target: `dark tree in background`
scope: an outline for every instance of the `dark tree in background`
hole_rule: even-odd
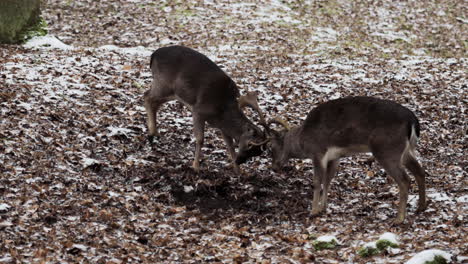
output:
[[[40,22],[40,10],[41,0],[0,0],[0,43],[18,43],[24,41],[24,32]]]

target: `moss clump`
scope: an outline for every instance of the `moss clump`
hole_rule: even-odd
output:
[[[398,248],[398,244],[393,243],[390,241],[386,239],[380,239],[374,243],[370,243],[360,249],[359,248],[358,254],[362,257],[367,257],[379,254],[382,252],[386,251],[386,249],[390,247],[393,248]]]
[[[361,248],[358,252],[359,256],[364,257],[368,257],[379,254],[381,252],[378,248],[366,246],[366,247]]]
[[[336,247],[338,244],[336,240],[333,240],[329,241],[315,241],[314,240],[313,245],[316,251],[317,250],[332,249]]]
[[[382,251],[388,248],[389,247],[394,248],[398,248],[398,244],[393,243],[390,241],[385,239],[381,239],[376,242],[376,248]]]
[[[43,36],[47,35],[48,32],[47,27],[47,22],[42,18],[40,18],[39,22],[29,27],[23,32],[19,34],[19,41],[24,42],[36,36]]]
[[[443,257],[439,255],[436,255],[432,261],[427,261],[423,264],[446,264],[448,263],[446,259]]]

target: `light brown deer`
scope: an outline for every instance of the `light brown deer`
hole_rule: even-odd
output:
[[[166,101],[177,100],[181,102],[191,110],[193,119],[193,128],[196,140],[195,157],[193,163],[194,170],[198,172],[200,168],[201,150],[204,140],[204,130],[206,122],[216,128],[220,129],[232,160],[235,171],[239,172],[239,165],[251,157],[262,154],[262,146],[265,142],[265,133],[250,121],[240,108],[248,105],[257,111],[261,122],[265,123],[264,118],[257,101],[257,93],[249,92],[244,96],[240,96],[240,92],[232,79],[212,61],[204,55],[192,49],[181,46],[170,46],[158,49],[152,54],[150,63],[153,79],[151,88],[144,95],[144,103],[147,114],[147,123],[151,143],[154,137],[158,135],[157,126],[157,111]],[[233,140],[239,145],[239,154],[235,152]]]
[[[286,122],[278,118],[268,123],[278,123],[284,126],[287,130],[278,132],[267,128],[271,143],[274,169],[279,170],[291,158],[312,159],[314,164],[314,191],[312,207],[312,215],[317,215],[326,210],[328,193],[331,180],[337,173],[340,158],[354,153],[371,152],[376,159],[396,182],[399,188],[399,199],[398,214],[394,223],[399,224],[405,220],[410,179],[405,171],[406,167],[415,177],[419,191],[418,212],[426,209],[425,178],[426,173],[417,161],[415,151],[420,132],[419,121],[412,111],[401,105],[391,101],[368,97],[349,97],[329,101],[320,105],[311,111],[302,125],[290,129]]]

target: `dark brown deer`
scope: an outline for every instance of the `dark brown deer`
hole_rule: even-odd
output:
[[[314,193],[312,207],[312,215],[317,215],[326,210],[328,193],[331,180],[337,172],[340,158],[354,153],[371,152],[376,159],[396,182],[399,188],[399,199],[398,214],[394,224],[400,224],[405,220],[410,180],[404,168],[408,169],[415,177],[419,191],[419,197],[418,212],[426,209],[425,180],[426,173],[416,159],[415,150],[420,132],[419,121],[412,111],[401,105],[391,101],[368,97],[349,97],[329,101],[320,105],[311,111],[301,126],[289,129],[287,122],[278,118],[269,122],[282,124],[287,129],[279,132],[267,128],[271,142],[273,161],[273,168],[277,170],[283,167],[290,158],[312,159],[314,164]]]
[[[181,46],[170,46],[158,49],[152,54],[150,63],[153,79],[151,89],[145,92],[144,98],[150,141],[153,141],[153,137],[158,135],[157,126],[157,112],[161,105],[170,100],[177,100],[183,103],[191,110],[193,118],[193,126],[196,142],[195,157],[193,163],[194,170],[199,172],[202,155],[201,150],[204,139],[205,122],[216,128],[220,129],[233,163],[235,171],[239,172],[239,165],[252,156],[260,155],[265,136],[264,132],[250,121],[242,111],[242,107],[249,106],[257,111],[261,122],[265,123],[263,115],[257,103],[257,94],[249,91],[245,96],[241,96],[237,86],[231,78],[212,61],[204,55],[192,49]],[[235,152],[233,140],[238,143],[239,149],[238,154]]]

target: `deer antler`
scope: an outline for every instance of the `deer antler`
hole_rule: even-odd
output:
[[[256,92],[247,92],[246,95],[239,97],[238,102],[241,109],[247,106],[249,106],[251,107],[258,112],[260,120],[260,121],[262,124],[266,124],[266,122],[263,113],[260,108],[258,104],[258,93]]]
[[[275,118],[269,121],[268,124],[269,125],[273,123],[276,123],[282,125],[285,129],[289,131],[290,129],[290,127],[288,123],[284,120],[278,117],[275,117]]]
[[[259,146],[263,145],[269,141],[270,141],[270,139],[268,136],[266,139],[260,142],[254,142],[252,141],[248,143],[249,145],[254,146]]]

